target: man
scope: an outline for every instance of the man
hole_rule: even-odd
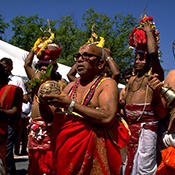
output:
[[[14,153],[13,149],[16,141],[17,141],[18,137],[18,128],[16,124],[14,124],[14,122],[9,119],[8,134],[8,141],[7,148],[6,161],[8,169],[8,173],[12,174],[12,175],[14,174],[16,170],[14,158]],[[28,99],[27,95],[27,91],[26,91],[24,83],[21,77],[16,76],[12,74],[13,64],[12,60],[9,58],[5,58],[5,57],[1,59],[0,62],[5,68],[6,71],[8,75],[9,80],[8,83],[10,85],[15,85],[21,87],[23,91],[23,102],[26,103],[27,103]],[[19,155],[19,148],[17,153],[16,151],[16,154]]]
[[[0,64],[0,157],[1,167],[6,165],[6,148],[7,144],[8,132],[9,118],[11,122],[12,120],[14,124],[14,125],[18,122],[20,114],[21,114],[22,105],[23,93],[21,88],[17,86],[11,85],[7,85],[8,81],[8,75],[4,68],[2,64]],[[15,174],[15,172],[12,173]]]
[[[161,102],[160,98],[155,91],[148,86],[148,78],[150,70],[150,66],[152,66],[151,71],[158,74],[158,77],[162,82],[163,78],[163,70],[161,67],[160,62],[158,58],[158,54],[156,42],[153,34],[155,30],[152,30],[152,24],[145,21],[143,29],[146,35],[147,44],[147,48],[144,50],[136,50],[134,67],[135,69],[136,75],[131,77],[128,83],[126,90],[126,97],[125,101],[126,103],[125,108],[127,117],[126,118],[129,128],[131,132],[131,138],[128,147],[127,164],[125,172],[126,175],[145,174],[154,174],[157,168],[156,159],[156,145],[157,135],[156,133],[158,120],[165,116],[164,106]]]
[[[52,125],[50,129],[52,134],[54,147],[54,163],[57,174],[63,175],[76,174],[109,174],[118,175],[121,164],[121,158],[119,150],[118,140],[114,136],[116,136],[117,126],[115,118],[116,114],[118,111],[118,87],[114,79],[102,77],[105,63],[105,58],[103,55],[103,48],[99,47],[94,44],[86,44],[80,47],[78,54],[74,55],[75,62],[76,60],[77,71],[80,76],[78,80],[67,85],[61,95],[56,94],[43,96],[40,101],[40,106],[42,110],[43,114],[50,110],[46,108],[47,104],[43,101],[45,100],[50,104],[51,102],[64,109],[65,113],[56,112],[53,116],[51,115],[44,115],[46,121],[51,116],[53,117],[53,122],[49,119],[49,125]],[[112,133],[112,127],[116,131]]]
[[[110,49],[106,48],[104,48],[106,61],[106,65],[104,71],[105,76],[108,76],[114,79],[117,83],[118,85],[120,77],[120,72],[118,67],[116,63],[111,56],[112,53],[111,53]],[[76,78],[77,70],[77,64],[74,64],[71,68],[67,75],[68,78],[70,82],[73,81],[74,81],[78,78]],[[109,75],[110,74],[112,75]]]
[[[29,79],[31,83],[35,83],[35,87],[34,85],[31,90],[32,96],[32,102],[31,119],[29,125],[30,125],[29,130],[28,140],[29,160],[28,174],[31,175],[36,175],[51,174],[54,170],[53,171],[52,158],[53,160],[52,152],[52,148],[50,136],[47,130],[45,122],[43,120],[41,113],[39,109],[38,99],[37,92],[38,94],[38,89],[42,83],[49,79],[55,80],[57,81],[61,79],[61,75],[57,72],[56,71],[58,67],[56,62],[54,59],[53,61],[51,56],[47,57],[50,59],[44,60],[39,60],[35,66],[37,69],[33,68],[32,64],[34,57],[35,53],[33,49],[32,49],[28,55],[25,61],[25,65],[24,66]],[[47,72],[47,68],[48,70],[50,65],[50,75],[46,76]],[[59,55],[53,55],[55,56],[59,57]],[[34,81],[37,79],[37,82]]]
[[[168,118],[166,118],[167,121],[164,121],[164,123],[163,127],[165,128],[167,122],[168,122],[168,127],[166,127],[166,132],[164,133],[164,137],[159,138],[162,139],[164,144],[164,148],[161,152],[162,159],[161,163],[158,168],[156,172],[156,175],[173,175],[175,171],[175,163],[174,159],[175,153],[175,82],[174,80],[175,70],[171,70],[165,79],[164,83],[160,82],[161,81],[157,79],[157,75],[153,75],[149,78],[150,80],[150,82],[149,83],[152,88],[157,91],[157,92],[161,98],[162,101],[167,109],[167,114]],[[163,88],[166,88],[166,91],[163,91]]]
[[[123,109],[125,102],[125,90],[127,85],[130,78],[133,74],[133,69],[131,68],[126,69],[123,73],[123,77],[125,81],[125,83],[126,83],[124,88],[121,90],[120,95],[120,103],[121,111],[120,111],[123,116],[125,115]]]

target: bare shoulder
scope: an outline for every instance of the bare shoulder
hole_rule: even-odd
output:
[[[175,75],[175,69],[171,70],[168,74],[166,78],[170,78],[170,77]]]
[[[131,76],[128,82],[128,84],[132,83],[132,81],[137,77],[135,76]]]
[[[175,69],[174,69],[172,70],[168,73],[168,74],[165,79],[165,82],[169,81],[167,82],[172,81],[174,80],[175,82],[174,78],[175,74]]]
[[[166,77],[164,83],[165,85],[170,86],[174,88],[175,88],[175,77],[174,79],[175,75],[175,69],[173,70],[171,70]]]
[[[111,78],[107,78],[106,80],[105,78],[103,82],[102,80],[101,86],[104,90],[104,87],[106,89],[107,87],[110,91],[111,88],[115,88],[118,89],[118,88],[117,84],[115,80]]]

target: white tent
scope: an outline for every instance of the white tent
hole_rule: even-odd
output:
[[[0,59],[4,57],[11,58],[13,62],[13,68],[12,73],[15,75],[20,76],[26,78],[27,78],[27,76],[24,67],[24,61],[28,53],[28,52],[24,50],[10,44],[1,40],[0,41]],[[69,66],[66,66],[62,64],[58,64],[59,68],[58,69],[59,72],[62,76],[64,78],[67,80],[67,73],[69,72],[70,68]],[[35,55],[33,63],[35,64],[38,60],[38,59]]]
[[[1,40],[0,41],[0,59],[4,57],[11,58],[13,62],[13,68],[12,73],[15,75],[20,76],[27,79],[27,76],[24,67],[24,61],[28,53],[28,52],[24,50],[10,44]],[[61,74],[64,79],[68,80],[67,75],[70,69],[70,67],[65,65],[61,64],[58,63],[58,70],[60,74]],[[118,87],[121,89],[125,87],[124,85],[119,83]],[[33,63],[35,64],[38,60],[38,59],[35,55]]]

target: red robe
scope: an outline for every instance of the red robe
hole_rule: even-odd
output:
[[[118,175],[120,170],[121,162],[120,148],[112,142],[108,132],[108,129],[105,127],[94,125],[79,117],[74,115],[69,115],[57,113],[54,118],[52,129],[52,134],[54,141],[54,164],[58,175],[83,174],[95,174]]]
[[[56,113],[54,119],[51,134],[53,138],[54,142],[54,164],[56,169],[57,175],[72,175],[76,174],[93,175],[99,174],[110,175],[118,175],[120,170],[121,165],[121,161],[120,148],[125,146],[129,139],[128,135],[128,131],[125,127],[119,120],[115,119],[107,126],[101,126],[92,123],[80,116],[72,114]],[[87,105],[90,101],[96,89],[104,79],[101,77],[99,77],[90,88],[82,104]],[[69,95],[73,94],[73,92],[76,87],[78,80],[71,89]],[[120,137],[121,131],[126,140]]]

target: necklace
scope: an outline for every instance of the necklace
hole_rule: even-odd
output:
[[[137,75],[130,85],[130,88],[132,92],[136,92],[137,91],[141,88],[143,81],[145,78],[145,76],[143,76],[141,80],[139,79],[137,79]],[[140,80],[140,83],[134,90],[133,86],[134,88],[134,83],[137,82],[137,84]]]
[[[72,95],[72,99],[75,100],[76,100],[77,94],[77,89],[80,82],[80,78],[79,81],[78,79],[75,85],[72,90],[73,91]]]

